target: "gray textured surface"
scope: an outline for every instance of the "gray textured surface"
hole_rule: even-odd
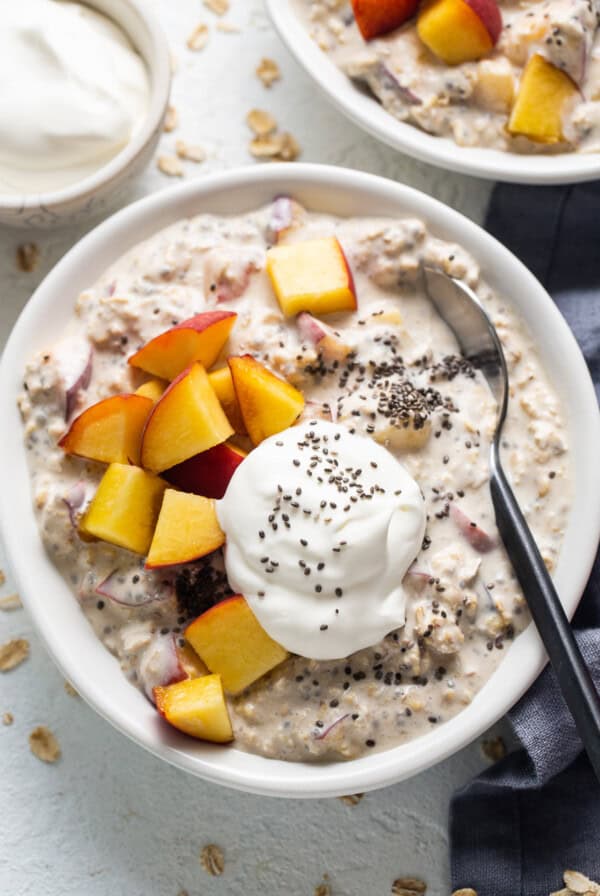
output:
[[[332,896],[386,896],[396,876],[415,875],[426,879],[430,896],[448,896],[447,810],[450,793],[479,769],[483,761],[475,744],[420,778],[366,797],[354,808],[335,800],[309,802],[275,801],[234,793],[196,780],[157,761],[110,728],[76,697],[69,696],[57,671],[38,642],[24,610],[0,614],[0,643],[15,635],[31,639],[31,657],[24,665],[0,677],[0,713],[13,712],[14,725],[0,728],[0,826],[0,892],[5,896],[114,896],[177,896],[184,887],[191,896],[215,893],[227,894],[311,896],[326,872],[330,877]],[[228,20],[241,26],[241,34],[214,33],[204,53],[187,52],[184,41],[199,20],[216,21],[198,0],[145,0],[161,18],[178,61],[173,97],[180,119],[179,130],[163,138],[162,152],[170,152],[176,137],[205,145],[210,157],[203,166],[186,165],[187,178],[250,162],[245,115],[254,105],[269,109],[303,146],[303,160],[344,165],[385,175],[432,193],[477,220],[481,218],[489,190],[487,183],[445,173],[399,156],[363,134],[326,104],[279,44],[266,19],[260,0],[233,0]],[[3,343],[21,308],[39,281],[84,231],[53,232],[39,235],[0,230],[0,338]],[[28,733],[37,724],[49,724],[60,740],[64,756],[57,765],[44,765],[28,752]],[[210,878],[197,860],[202,846],[212,841],[224,848],[226,864],[222,878]],[[14,252],[23,239],[35,239],[41,250],[40,265],[31,275],[18,272]],[[267,92],[253,73],[262,56],[277,58],[283,71],[283,80]],[[153,167],[133,189],[131,199],[171,184]],[[10,576],[0,594],[12,592]]]

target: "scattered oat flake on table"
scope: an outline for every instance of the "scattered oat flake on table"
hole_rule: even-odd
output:
[[[256,158],[265,158],[282,161],[292,161],[296,159],[300,152],[300,148],[297,142],[289,132],[278,133],[257,136],[251,141],[249,149],[252,155]]]
[[[200,23],[189,36],[187,41],[187,45],[190,50],[199,51],[205,48],[209,39],[209,27],[204,23]]]
[[[182,177],[184,173],[184,168],[180,160],[177,156],[169,155],[162,155],[158,158],[157,165],[160,171],[166,175],[172,177]]]
[[[325,877],[323,882],[316,887],[314,891],[314,896],[331,896],[331,888]]]
[[[177,155],[179,158],[196,163],[200,163],[206,160],[206,153],[202,146],[193,144],[189,144],[182,140],[177,140],[175,146]]]
[[[75,697],[80,697],[78,692],[69,681],[65,680],[64,685],[64,689],[66,693],[70,696]]]
[[[3,570],[1,568],[0,571],[0,586],[4,584],[6,580],[6,578]]]
[[[224,856],[222,850],[214,844],[210,844],[202,848],[200,856],[200,862],[205,871],[212,876],[220,876],[224,870]]]
[[[596,894],[600,894],[600,885],[594,882],[580,872],[571,870],[565,870],[563,877],[564,882],[569,891],[575,894]]]
[[[21,272],[31,273],[37,266],[40,254],[38,246],[32,242],[18,245],[16,252],[16,258],[17,266]]]
[[[239,26],[231,22],[225,21],[219,21],[216,25],[216,29],[221,32],[225,33],[234,34],[240,33],[241,30]]]
[[[264,136],[271,133],[277,129],[277,123],[273,116],[265,110],[256,108],[251,110],[246,117],[246,122],[249,128],[258,136]]]
[[[22,607],[22,603],[20,598],[18,594],[14,593],[1,598],[0,599],[0,610],[5,612],[9,612],[18,609]]]
[[[26,660],[29,655],[29,642],[25,639],[13,639],[0,646],[0,671],[5,672],[14,668]]]
[[[2,722],[4,726],[9,726],[13,724],[14,718],[13,714],[10,712],[5,712],[2,717]]]
[[[208,9],[214,13],[219,16],[223,16],[229,11],[230,5],[229,0],[204,0],[204,4]]]
[[[45,726],[39,726],[30,733],[29,742],[31,751],[39,760],[49,763],[53,763],[57,761],[61,755],[60,747],[54,734]]]
[[[358,793],[358,794],[339,796],[339,800],[345,804],[351,806],[355,806],[364,798],[364,793]]]
[[[420,896],[426,892],[427,886],[425,882],[419,879],[411,878],[399,878],[394,881],[392,885],[391,892],[392,896]]]
[[[256,74],[266,88],[270,88],[274,82],[280,80],[281,74],[278,64],[272,59],[264,57],[261,61],[256,70]]]
[[[493,738],[483,740],[481,744],[481,748],[483,755],[491,761],[496,762],[502,759],[506,756],[507,752],[505,744],[502,738],[498,736]]]
[[[173,131],[177,127],[178,123],[178,113],[175,107],[170,104],[167,109],[164,121],[163,127],[164,131],[168,133]]]
[[[477,892],[471,888],[462,888],[453,892],[451,896],[478,896]]]
[[[280,151],[277,158],[282,161],[294,161],[299,156],[301,151],[300,146],[293,135],[288,132],[283,132],[281,136],[282,143]]]

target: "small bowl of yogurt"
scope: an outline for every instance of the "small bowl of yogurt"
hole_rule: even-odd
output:
[[[126,185],[149,163],[159,138],[168,102],[171,78],[168,45],[159,25],[138,0],[27,0],[7,7],[0,21],[0,80],[12,86],[0,98],[0,223],[17,227],[52,227],[99,215],[115,204]]]

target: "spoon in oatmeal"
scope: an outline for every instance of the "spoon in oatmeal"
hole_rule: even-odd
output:
[[[454,333],[464,356],[482,372],[497,403],[498,411],[495,434],[490,448],[490,488],[499,532],[511,561],[565,699],[596,775],[600,781],[600,699],[578,646],[561,602],[524,516],[503,470],[500,451],[501,437],[507,411],[509,394],[509,377],[502,346],[495,328],[475,293],[461,281],[452,278],[439,269],[425,266],[423,270],[426,290],[436,310]]]

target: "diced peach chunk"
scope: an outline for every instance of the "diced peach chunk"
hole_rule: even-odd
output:
[[[167,381],[155,378],[154,378],[141,385],[136,389],[135,394],[151,399],[154,404],[161,398],[169,384]]]
[[[168,469],[197,454],[225,441],[233,435],[233,430],[210,383],[207,373],[200,363],[196,363],[174,380],[153,408],[147,421],[142,438],[141,461],[144,468],[157,472]]]
[[[80,524],[81,533],[85,536],[99,539],[140,554],[146,554],[149,549],[164,494],[167,484],[158,477],[135,466],[113,463],[108,467],[90,504]]]
[[[563,140],[563,117],[565,103],[578,95],[578,88],[568,75],[554,66],[539,54],[535,54],[530,59],[523,73],[517,97],[508,125],[509,132],[514,135],[522,135],[540,143],[552,144]]]
[[[209,380],[223,408],[228,419],[237,434],[243,435],[247,434],[245,426],[238,403],[231,373],[229,366],[225,366],[209,373]]]
[[[364,39],[368,41],[396,29],[411,17],[415,13],[419,0],[352,0],[352,4],[356,23]]]
[[[477,78],[473,95],[476,103],[483,109],[506,113],[512,106],[514,100],[515,86],[515,79],[511,65],[506,58],[482,60],[477,67]]]
[[[186,630],[185,637],[212,672],[220,674],[225,692],[237,694],[285,660],[288,655],[287,651],[272,639],[263,629],[243,596],[237,595],[216,605],[196,619]]]
[[[166,489],[146,562],[147,569],[187,563],[200,558],[216,550],[224,544],[225,536],[218,522],[214,500],[197,495]]]
[[[68,431],[58,443],[66,453],[106,463],[139,464],[142,431],[153,405],[149,398],[133,394],[122,394],[105,399],[91,406],[75,419]]]
[[[502,20],[499,8],[495,0],[428,0],[419,11],[417,23],[418,35],[426,46],[439,58],[447,64],[454,65],[479,59],[489,53],[498,40],[502,29]]]
[[[185,643],[181,645],[177,644],[176,649],[177,660],[184,677],[192,679],[201,677],[208,674],[208,670],[206,666],[197,654],[189,644]]]
[[[347,259],[337,238],[330,237],[303,242],[275,246],[267,251],[267,270],[283,314],[290,316],[305,311],[320,314],[355,310],[357,305],[354,281]]]
[[[304,407],[304,397],[296,388],[275,375],[249,354],[239,357],[229,357],[229,364],[239,405],[246,428],[253,444],[257,445],[268,437],[289,427],[297,420]]]
[[[341,361],[345,360],[352,351],[352,347],[344,342],[330,327],[307,312],[301,312],[297,318],[297,326],[302,339],[306,339],[317,347],[319,353],[324,359]]]
[[[218,499],[222,498],[226,491],[234,472],[247,455],[243,450],[229,443],[222,443],[164,472],[164,476],[171,484],[184,491],[209,498]]]
[[[163,379],[172,380],[197,360],[207,368],[215,362],[228,338],[237,316],[233,311],[210,311],[198,314],[154,338],[129,358],[129,364]]]
[[[158,711],[173,727],[195,738],[216,743],[227,743],[233,741],[233,732],[221,682],[219,675],[207,675],[199,678],[188,679],[163,687],[154,687],[154,697]]]

